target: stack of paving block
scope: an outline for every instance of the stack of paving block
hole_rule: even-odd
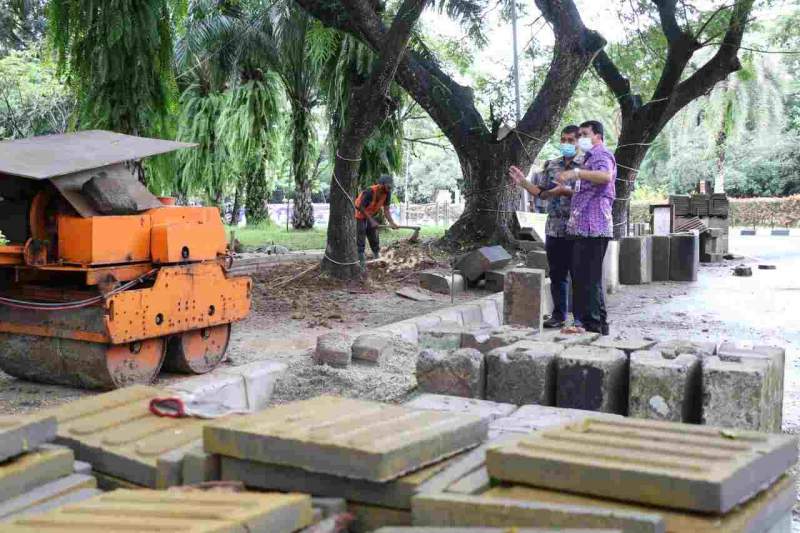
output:
[[[83,398],[62,406],[45,411],[46,415],[55,417],[58,422],[58,430],[55,442],[71,448],[77,459],[91,464],[101,489],[128,488],[163,488],[176,485],[205,481],[215,467],[213,459],[202,452],[202,428],[209,421],[195,418],[175,419],[153,415],[149,409],[150,399],[174,395],[166,391],[146,386],[132,386],[96,396]]]
[[[791,511],[796,499],[795,480],[787,473],[797,461],[797,441],[796,437],[673,423],[602,417],[592,417],[560,427],[542,430],[530,435],[488,447],[486,454],[486,471],[489,478],[501,483],[477,495],[421,494],[413,499],[414,525],[461,527],[487,526],[498,527],[602,527],[630,532],[721,532],[730,533],[759,532],[790,533]]]
[[[709,212],[710,194],[693,194],[690,198],[690,214],[699,217],[704,217],[708,216]]]
[[[43,415],[0,417],[0,523],[20,517],[38,513],[66,503],[81,501],[97,494],[95,478],[88,474],[90,470],[87,464],[76,463],[73,452],[67,448],[50,444],[56,437],[57,423],[55,417]],[[6,525],[0,525],[0,530],[7,531]]]
[[[482,247],[461,256],[456,260],[454,266],[463,276],[469,286],[477,286],[478,282],[483,279],[486,272],[493,271],[498,271],[510,263],[512,259],[511,255],[501,246],[494,246]]]
[[[669,203],[673,206],[674,212],[674,216],[678,217],[682,217],[689,216],[691,212],[690,205],[690,195],[671,195],[669,198]]]
[[[194,533],[246,532],[294,533],[302,531],[313,524],[315,520],[310,496],[299,494],[280,494],[272,493],[181,491],[174,490],[160,491],[146,489],[130,490],[122,489],[100,494],[82,502],[68,505],[40,514],[17,518],[10,523],[2,525],[2,531],[8,533],[29,533],[45,531],[62,532],[109,531],[125,531],[133,533],[149,533],[155,531],[182,531]]]
[[[204,429],[204,450],[220,458],[222,480],[240,481],[255,489],[310,493],[314,496],[344,498],[348,501],[348,509],[355,517],[353,531],[370,531],[378,527],[411,525],[411,498],[424,485],[445,483],[436,475],[450,465],[454,455],[481,444],[488,434],[488,421],[479,417],[455,413],[415,409],[366,401],[324,396],[273,407],[254,414],[213,422]]]

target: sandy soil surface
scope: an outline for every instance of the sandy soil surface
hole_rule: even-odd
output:
[[[280,288],[275,287],[303,270],[301,261],[280,266],[257,277],[253,312],[247,320],[235,327],[229,351],[229,364],[237,365],[260,359],[275,359],[289,363],[288,375],[276,389],[275,402],[328,393],[400,402],[412,393],[416,384],[413,373],[416,351],[410,346],[401,346],[394,355],[378,366],[355,364],[348,369],[340,370],[312,365],[309,355],[318,334],[334,330],[361,331],[451,305],[448,297],[439,296],[432,302],[413,302],[394,295],[395,288],[416,283],[412,268],[388,272],[376,270],[373,283],[343,286],[320,280],[314,272]],[[681,338],[703,340],[740,340],[785,346],[787,350],[784,405],[784,432],[800,434],[800,277],[800,237],[741,237],[734,235],[731,239],[731,250],[746,257],[715,266],[703,266],[697,283],[658,283],[642,286],[623,286],[619,292],[609,297],[609,312],[612,322],[612,335],[622,337]],[[87,392],[21,382],[0,373],[0,414],[24,412],[70,400]],[[740,263],[752,265],[754,276],[749,278],[733,277],[731,268]],[[774,264],[777,270],[758,270],[758,264]],[[468,293],[457,300],[484,296],[480,293]],[[798,508],[794,530],[800,532],[800,512]],[[175,377],[160,378],[162,383]]]

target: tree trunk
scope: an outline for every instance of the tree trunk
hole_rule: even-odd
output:
[[[350,203],[357,193],[357,179],[358,161],[350,161],[337,156],[334,168],[330,192],[330,215],[327,232],[326,256],[321,265],[322,272],[340,279],[354,279],[360,274],[361,270],[358,263],[356,239],[356,224],[353,205]],[[355,152],[355,146],[345,144],[340,151],[342,156],[357,159]]]
[[[649,145],[656,136],[648,126],[652,126],[645,117],[634,114],[630,120],[623,120],[622,129],[617,148],[614,155],[617,163],[617,173],[615,185],[616,193],[612,211],[614,238],[618,239],[628,234],[628,213],[638,171],[649,149]],[[660,126],[657,131],[661,130]]]
[[[294,207],[292,214],[292,224],[295,229],[311,229],[314,225],[313,203],[311,197],[311,186],[309,172],[309,148],[313,133],[310,121],[309,103],[292,99],[293,142],[292,161],[295,184]]]
[[[230,225],[234,227],[238,225],[240,221],[240,212],[244,186],[245,186],[243,177],[240,177],[237,183],[232,210],[230,218]]]
[[[266,178],[260,169],[249,174],[247,180],[245,207],[245,211],[248,225],[255,226],[267,220],[269,215],[267,204],[269,195],[267,188]]]

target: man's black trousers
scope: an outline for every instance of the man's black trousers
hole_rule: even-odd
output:
[[[375,256],[379,255],[380,247],[379,236],[377,227],[371,227],[369,221],[365,219],[365,220],[356,219],[357,225],[357,244],[359,256],[365,253],[366,240],[368,240],[372,251]]]
[[[570,238],[547,237],[545,247],[548,262],[551,285],[550,289],[554,306],[552,318],[561,321],[566,321],[569,308],[570,279],[573,263],[573,252],[574,240]]]
[[[608,243],[610,239],[602,237],[578,237],[574,239],[573,250],[573,265],[572,269],[574,294],[573,299],[575,317],[586,330],[599,333],[608,328],[608,324],[603,283],[603,262]]]

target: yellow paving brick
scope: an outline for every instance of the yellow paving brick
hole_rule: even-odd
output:
[[[660,514],[664,521],[667,533],[751,533],[767,531],[777,519],[791,511],[796,499],[795,480],[789,476],[784,476],[767,490],[761,493],[753,499],[722,516],[708,515],[626,503],[536,488],[518,486],[493,488],[482,495],[487,498],[520,500],[601,508],[609,510],[630,511]]]
[[[477,417],[453,413],[418,410],[400,406],[328,396],[307,400],[283,404],[251,415],[212,422],[204,430],[204,448],[207,452],[264,463],[293,466],[310,471],[375,481],[388,481],[484,441],[487,434],[487,422]]]
[[[56,433],[56,419],[51,416],[37,414],[24,416],[18,415],[0,417],[0,462],[21,454],[52,440]]]
[[[21,518],[3,526],[4,533],[21,533],[35,530],[42,531],[100,531],[107,533],[119,530],[131,533],[161,531],[180,531],[190,533],[209,533],[267,531],[271,533],[289,533],[310,525],[313,520],[313,514],[310,496],[297,494],[196,492],[139,490],[116,490],[77,504],[69,505],[39,516]]]
[[[574,424],[539,432],[487,451],[487,468],[492,477],[505,481],[552,489],[678,509],[723,514],[781,476],[797,461],[797,438],[786,435],[774,435],[677,423],[620,418],[614,419],[589,418]]]
[[[77,459],[91,463],[95,470],[133,484],[153,488],[161,488],[181,484],[180,450],[193,443],[199,444],[202,437],[202,428],[208,421],[196,419],[176,419],[156,416],[149,412],[149,402],[152,398],[168,394],[156,388],[143,386],[134,386],[87,398],[47,411],[59,421],[57,441],[75,450]],[[170,454],[171,460],[159,462],[159,457]]]
[[[353,515],[354,520],[350,527],[351,533],[367,533],[386,526],[410,526],[412,523],[412,516],[410,511],[394,509],[371,505],[348,502],[348,512]]]
[[[74,456],[73,452],[67,448],[57,447],[50,447],[31,452],[17,457],[0,464],[0,502],[16,497],[36,487],[54,480],[71,474],[73,470]]]

